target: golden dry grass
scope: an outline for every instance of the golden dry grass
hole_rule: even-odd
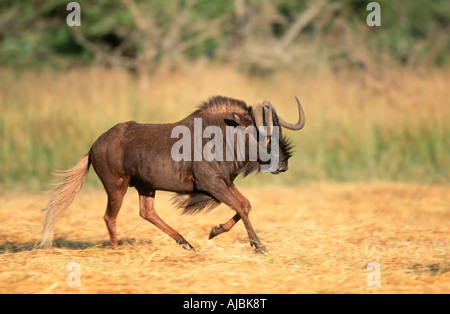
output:
[[[210,228],[229,219],[234,213],[223,205],[207,215],[181,216],[170,206],[169,193],[157,193],[156,204],[158,213],[198,250],[193,253],[181,249],[165,234],[139,217],[137,192],[129,189],[118,219],[119,239],[124,240],[118,249],[112,249],[108,244],[107,232],[103,220],[106,198],[102,190],[84,189],[55,228],[58,247],[47,250],[32,250],[40,234],[41,214],[38,210],[46,203],[46,196],[33,194],[25,195],[7,193],[0,196],[0,293],[450,293],[450,262],[448,256],[450,244],[450,191],[448,186],[389,183],[346,184],[328,183],[311,183],[303,186],[287,187],[241,188],[253,205],[252,222],[259,236],[270,252],[268,256],[255,254],[249,244],[241,221],[230,232],[208,241]],[[67,266],[71,262],[79,263],[81,270],[81,286],[70,287],[66,284]],[[368,286],[366,279],[370,271],[365,269],[369,262],[378,262],[381,268],[381,286]]]

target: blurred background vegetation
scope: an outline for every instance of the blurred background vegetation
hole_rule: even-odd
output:
[[[80,1],[82,27],[67,27],[66,22],[68,1],[55,0],[15,1],[1,0],[0,5],[0,61],[1,65],[71,67],[75,65],[98,63],[108,66],[120,66],[134,71],[152,73],[173,70],[186,61],[202,58],[212,62],[232,63],[240,69],[258,73],[292,66],[292,63],[314,66],[325,59],[335,67],[362,67],[371,69],[376,62],[422,67],[449,65],[449,43],[450,3],[444,0],[380,1],[382,27],[368,27],[366,23],[368,1],[360,0],[331,1],[283,0],[267,1],[245,0],[224,1],[218,0],[121,0]]]
[[[296,117],[294,95],[300,96],[307,116],[307,126],[300,132],[288,132],[297,148],[288,173],[281,176],[264,175],[242,181],[292,184],[307,180],[369,181],[384,180],[448,183],[450,178],[450,94],[448,89],[450,56],[450,1],[377,1],[381,8],[381,27],[369,27],[366,22],[368,1],[356,0],[276,0],[272,1],[228,0],[120,0],[78,1],[81,8],[81,27],[69,27],[66,23],[68,1],[55,0],[15,1],[0,0],[0,181],[1,189],[41,189],[50,187],[52,169],[70,168],[89,148],[98,136],[116,123],[128,120],[153,123],[176,121],[193,111],[196,105],[210,96],[220,94],[245,100],[249,105],[268,98],[285,117]],[[87,184],[101,186],[92,171]]]

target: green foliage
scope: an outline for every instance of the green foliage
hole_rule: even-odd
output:
[[[346,0],[341,2],[331,1],[326,6],[339,5],[337,10],[330,16],[319,14],[303,31],[302,35],[297,37],[296,45],[311,45],[312,38],[320,37],[320,44],[316,49],[326,46],[330,51],[339,50],[335,36],[340,33],[339,23],[344,20],[357,35],[365,29],[364,36],[359,37],[358,45],[368,45],[376,60],[385,59],[375,55],[388,53],[390,59],[400,64],[419,63],[423,59],[428,64],[444,65],[448,63],[450,46],[447,34],[450,26],[450,4],[447,0],[428,1],[424,0],[406,1],[380,0],[382,26],[368,31],[365,22],[368,12],[366,8],[370,1],[360,0]],[[53,0],[49,1],[0,1],[0,65],[34,65],[59,64],[62,58],[82,62],[91,62],[95,60],[93,52],[81,45],[74,37],[73,30],[66,25],[66,18],[69,13],[66,9],[67,1]],[[139,54],[141,47],[137,43],[144,43],[147,38],[133,38],[139,35],[135,19],[122,0],[94,1],[80,0],[82,25],[80,29],[87,39],[99,45],[111,53],[117,53],[134,59]],[[183,51],[188,58],[195,58],[205,55],[209,57],[224,58],[214,53],[221,49],[226,51],[243,49],[234,43],[240,27],[236,23],[234,1],[203,1],[195,1],[189,11],[189,23],[193,24],[201,20],[206,24],[193,32],[186,30],[180,40],[186,42],[206,31],[211,22],[223,19],[220,33],[194,43]],[[255,1],[243,0],[246,7],[245,20],[260,19],[269,24],[273,38],[281,38],[302,12],[308,9],[310,3],[306,1],[282,0],[271,2],[274,11],[265,9],[270,5]],[[145,1],[134,1],[142,16],[154,20],[153,26],[164,33],[176,22],[183,7],[188,1],[165,1],[161,0]],[[162,62],[160,57],[153,62]],[[332,61],[337,59],[330,55]]]

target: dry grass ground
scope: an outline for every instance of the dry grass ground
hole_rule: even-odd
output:
[[[344,184],[326,183],[311,183],[303,186],[289,187],[241,188],[253,205],[252,222],[260,238],[270,251],[269,255],[258,255],[250,248],[243,225],[239,223],[228,233],[208,241],[210,228],[229,219],[234,213],[223,205],[207,215],[181,216],[170,206],[170,194],[160,192],[157,196],[156,208],[161,217],[176,229],[198,250],[194,253],[185,251],[179,247],[166,235],[139,217],[137,192],[129,190],[118,219],[118,232],[122,243],[118,249],[112,249],[109,245],[106,228],[102,220],[106,199],[103,190],[84,189],[56,227],[57,247],[47,250],[32,250],[40,234],[41,214],[39,210],[46,200],[45,195],[31,195],[4,194],[0,196],[0,293],[450,293],[450,261],[448,255],[450,244],[450,191],[448,186],[438,186],[389,183]],[[69,272],[66,265],[71,262],[79,263],[81,272],[81,286],[69,287],[66,282]],[[366,279],[370,272],[365,266],[372,261],[380,264],[381,286],[368,286]]]

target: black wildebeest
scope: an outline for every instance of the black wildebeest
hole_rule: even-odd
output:
[[[175,161],[172,154],[172,149],[178,139],[172,137],[172,132],[177,125],[187,127],[191,134],[194,129],[195,119],[201,118],[203,131],[208,125],[220,128],[225,135],[227,126],[247,128],[251,126],[262,127],[267,136],[276,127],[279,131],[279,145],[278,162],[270,172],[276,174],[287,170],[292,147],[288,140],[282,136],[280,126],[293,130],[300,130],[304,125],[305,120],[302,107],[297,98],[299,118],[297,123],[292,124],[282,120],[268,101],[249,107],[243,101],[220,96],[216,96],[201,104],[197,110],[179,122],[166,124],[140,124],[133,121],[117,124],[98,138],[89,150],[73,168],[64,172],[65,180],[56,186],[45,209],[46,215],[40,243],[40,247],[48,247],[52,245],[55,223],[68,207],[82,187],[91,164],[103,184],[108,197],[105,220],[113,247],[118,245],[116,233],[116,219],[128,186],[134,186],[139,193],[140,209],[140,216],[152,223],[166,233],[185,249],[194,249],[179,233],[164,222],[156,213],[154,207],[155,190],[176,191],[175,202],[180,208],[184,208],[183,213],[193,213],[206,209],[210,210],[221,203],[226,204],[237,212],[227,223],[211,228],[210,239],[231,229],[241,218],[247,230],[251,245],[261,252],[267,252],[256,235],[249,219],[250,203],[239,191],[233,183],[234,179],[241,173],[245,176],[254,171],[258,172],[267,161],[262,161],[259,157],[253,160],[249,158],[249,144],[252,134],[247,133],[244,141],[245,155],[241,160],[237,158],[231,161],[227,159],[207,161],[188,158]],[[262,138],[261,132],[257,132],[257,141],[263,139],[272,147],[268,136]]]

